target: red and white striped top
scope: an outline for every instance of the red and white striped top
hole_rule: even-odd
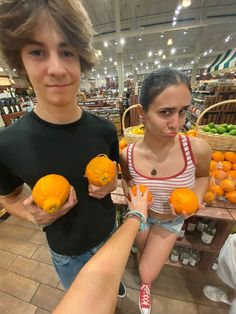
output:
[[[179,135],[179,139],[182,152],[184,160],[184,168],[178,173],[172,176],[168,177],[161,177],[163,178],[145,176],[136,170],[134,165],[133,154],[135,144],[129,144],[127,151],[127,156],[129,172],[133,180],[133,184],[141,184],[148,187],[152,194],[153,198],[153,202],[151,210],[160,213],[171,213],[168,199],[172,191],[178,188],[184,187],[192,189],[195,184],[195,172],[196,168],[189,138],[181,135]]]

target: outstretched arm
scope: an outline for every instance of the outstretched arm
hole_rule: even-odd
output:
[[[122,225],[93,257],[89,261],[82,269],[79,273],[65,296],[53,313],[56,314],[94,314],[109,314],[114,313],[119,285],[132,245],[140,226],[140,222],[135,218],[131,216]],[[136,196],[131,195],[131,203],[127,201],[129,205],[130,209],[138,211],[146,217],[147,215],[147,192],[142,195],[139,189]]]

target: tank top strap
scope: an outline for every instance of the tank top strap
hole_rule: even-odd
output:
[[[194,158],[190,141],[188,136],[183,135],[179,135],[180,143],[182,147],[183,154],[187,161],[187,165],[194,165],[195,167],[195,162]]]
[[[129,144],[127,148],[127,158],[128,168],[133,170],[133,153],[134,143],[130,144]]]

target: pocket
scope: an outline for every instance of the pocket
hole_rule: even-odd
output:
[[[52,253],[52,259],[55,265],[61,266],[65,266],[69,264],[71,257],[71,256],[62,255],[54,252],[50,252]]]

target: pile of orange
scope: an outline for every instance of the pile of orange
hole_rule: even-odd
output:
[[[232,203],[236,204],[236,152],[226,151],[228,152],[217,151],[212,152],[212,159],[210,165],[210,174],[211,178],[208,190],[205,195],[204,199],[205,203],[209,204],[209,203],[213,202],[216,198],[222,197]]]

